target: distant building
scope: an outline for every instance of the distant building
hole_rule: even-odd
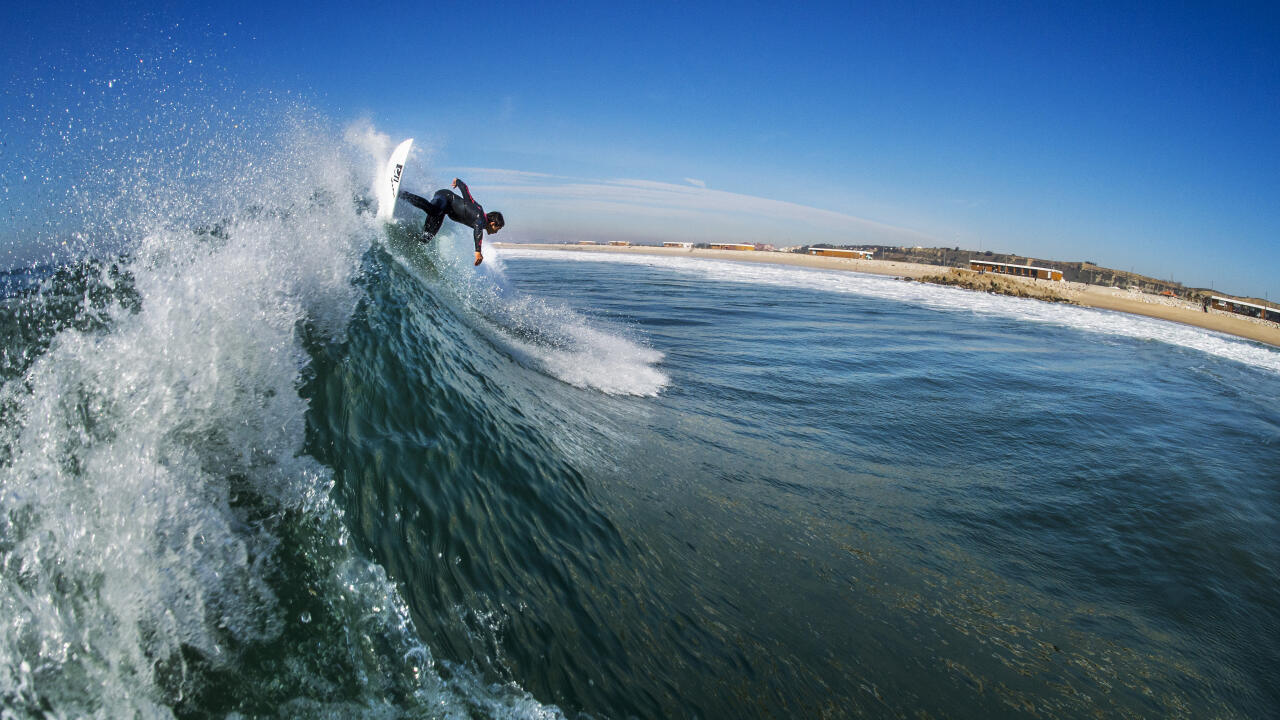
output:
[[[834,248],[810,248],[810,254],[817,256],[839,257],[844,258],[871,259],[875,251]]]
[[[1034,266],[974,260],[970,259],[970,269],[980,273],[992,272],[993,273],[1060,281],[1064,278],[1061,270]]]
[[[632,244],[628,241],[614,240],[616,241],[610,241],[609,244],[611,246],[617,246],[626,247]]]
[[[577,245],[596,245],[599,244],[595,241],[579,241],[578,240]]]
[[[1211,296],[1209,300],[1210,307],[1215,309],[1267,320],[1280,321],[1280,311],[1261,305],[1218,296]]]
[[[693,247],[693,243],[689,242],[673,242],[669,241],[662,243],[662,247],[691,249]]]
[[[756,246],[752,244],[719,243],[718,243],[710,243],[710,249],[744,251],[756,251]]]

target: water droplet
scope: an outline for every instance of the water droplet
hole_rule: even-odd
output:
[[[311,614],[308,612],[303,612],[300,616],[300,620],[303,624],[307,624],[311,622]]]

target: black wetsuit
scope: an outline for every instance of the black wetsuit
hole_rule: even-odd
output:
[[[439,230],[446,216],[458,223],[473,228],[475,252],[480,253],[486,222],[486,216],[482,206],[473,199],[465,183],[458,179],[457,186],[465,197],[460,196],[448,189],[439,189],[430,200],[406,191],[401,191],[398,196],[427,213],[423,230],[426,240],[430,240]]]

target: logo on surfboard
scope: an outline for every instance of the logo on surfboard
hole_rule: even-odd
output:
[[[412,144],[412,139],[407,139],[398,145],[383,168],[381,188],[378,192],[378,200],[379,208],[376,216],[386,222],[391,222],[399,187],[409,151]]]

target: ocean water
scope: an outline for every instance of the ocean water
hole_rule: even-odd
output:
[[[292,128],[275,138],[231,146],[200,186],[215,202],[184,202],[181,186],[144,189],[163,203],[102,207],[121,246],[80,259],[4,272],[0,388],[0,714],[9,717],[1082,717],[1267,717],[1280,701],[1280,350],[1161,321],[855,274],[729,262],[494,249],[480,269],[469,266],[469,238],[449,232],[423,247],[407,226],[384,230],[366,202],[369,172],[388,142],[366,127],[338,137]]]

